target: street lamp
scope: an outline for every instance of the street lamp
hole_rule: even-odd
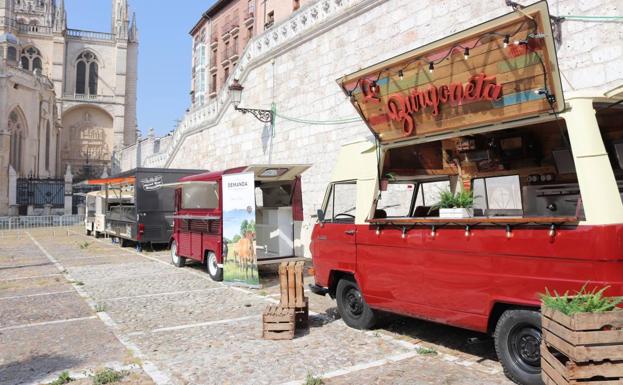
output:
[[[258,120],[264,123],[273,123],[273,110],[256,109],[244,108],[240,108],[239,105],[241,101],[242,92],[244,88],[237,79],[234,79],[232,83],[229,87],[229,90],[231,94],[232,101],[236,110],[242,112],[243,114],[250,113]]]

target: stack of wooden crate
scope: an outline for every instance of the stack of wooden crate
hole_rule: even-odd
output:
[[[309,306],[308,299],[304,294],[304,284],[303,277],[304,261],[297,262],[285,262],[281,264],[279,268],[280,290],[280,304],[268,306],[263,315],[263,338],[268,339],[293,339],[296,328],[308,328]]]
[[[581,313],[570,316],[544,307],[542,311],[542,330],[543,334],[541,349],[542,376],[545,385],[564,385],[571,384],[594,385],[623,385],[623,311],[614,311],[602,313]]]

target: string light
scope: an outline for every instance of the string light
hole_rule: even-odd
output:
[[[465,237],[470,237],[471,234],[471,230],[469,225],[468,224],[465,228]]]
[[[403,227],[402,232],[402,238],[405,239],[407,235],[407,228],[405,227]]]
[[[379,236],[381,232],[380,226],[377,226],[376,231],[376,235]]]
[[[436,228],[433,224],[431,231],[431,234],[430,234],[432,238],[435,238],[436,236]]]
[[[403,70],[399,70],[398,74],[401,81],[404,79],[404,75]]]
[[[434,66],[433,62],[430,62],[429,65],[429,73],[433,73],[434,71]]]
[[[503,47],[506,48],[508,47],[510,41],[510,37],[509,35],[505,35],[503,42]]]
[[[467,60],[469,59],[470,51],[469,53],[469,49],[470,48],[466,47],[464,49],[464,59]]]
[[[551,237],[555,237],[556,235],[556,227],[553,223],[550,228],[549,235]]]
[[[511,227],[512,226],[508,225],[506,227],[506,237],[507,239],[511,239],[512,237],[512,232]]]

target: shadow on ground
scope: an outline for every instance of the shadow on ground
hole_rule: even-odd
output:
[[[24,360],[11,362],[0,365],[0,385],[14,385],[35,382],[43,380],[53,373],[60,371],[74,369],[79,366],[82,361],[74,357],[59,355],[34,355]]]

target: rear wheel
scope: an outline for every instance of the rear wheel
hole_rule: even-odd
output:
[[[208,273],[213,280],[219,282],[223,280],[223,268],[218,266],[218,261],[215,253],[211,251],[207,253],[206,260],[206,264]]]
[[[172,241],[170,249],[171,259],[172,264],[177,267],[183,267],[185,266],[186,258],[182,257],[177,254],[177,250],[176,241]]]
[[[376,324],[376,318],[374,312],[367,304],[361,293],[361,291],[354,279],[350,278],[342,278],[338,283],[336,293],[336,297],[338,310],[342,318],[347,325],[356,329],[370,329]]]
[[[540,354],[541,336],[541,316],[538,311],[517,309],[504,312],[497,323],[494,335],[496,352],[507,377],[518,384],[525,385],[538,385],[543,384],[541,377],[541,358]]]

